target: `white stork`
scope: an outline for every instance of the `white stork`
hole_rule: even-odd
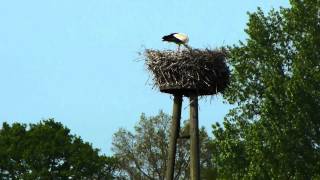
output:
[[[163,42],[164,41],[176,43],[178,46],[178,51],[180,50],[180,46],[183,45],[188,48],[190,47],[187,44],[189,40],[188,36],[186,34],[180,33],[173,33],[162,37]]]

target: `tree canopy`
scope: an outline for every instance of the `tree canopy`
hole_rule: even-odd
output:
[[[79,137],[70,134],[70,130],[52,119],[48,119],[36,124],[30,124],[28,127],[26,124],[16,123],[10,125],[4,122],[0,131],[0,179],[103,179],[112,179],[117,168],[117,162],[116,158],[99,155],[98,149],[92,148],[91,144],[85,142]]]
[[[249,13],[249,21],[245,30],[248,36],[247,40],[229,48],[229,58],[232,69],[231,84],[228,90],[224,95],[227,101],[233,104],[237,104],[236,108],[232,109],[223,122],[223,127],[219,124],[213,125],[213,132],[215,137],[213,143],[214,150],[213,161],[221,179],[320,179],[320,0],[290,0],[291,7],[278,10],[271,10],[267,15],[260,9],[253,13]]]
[[[147,117],[142,113],[139,123],[134,128],[134,133],[124,129],[120,129],[114,134],[113,145],[113,150],[120,163],[123,170],[127,175],[127,178],[136,179],[152,179],[163,180],[165,176],[168,150],[169,133],[171,117],[161,111],[157,116]],[[190,148],[190,144],[188,139],[178,139],[177,150],[175,172],[175,179],[188,179],[190,174],[189,167],[190,156],[189,152]],[[201,157],[201,166],[204,171],[211,168],[211,158],[212,152],[210,152],[210,139],[203,127],[200,131]],[[185,135],[188,133],[188,126],[186,123],[182,131]],[[206,180],[206,177],[202,178]]]

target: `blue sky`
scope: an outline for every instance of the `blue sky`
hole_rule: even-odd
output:
[[[243,30],[246,26],[247,18],[247,11],[255,11],[258,6],[267,11],[272,7],[277,8],[281,6],[288,7],[288,0],[282,1],[275,0],[263,1],[249,0],[245,1],[223,0],[178,0],[174,1],[166,0],[153,1],[149,0],[93,0],[89,1],[79,0],[31,0],[25,1],[12,0],[8,1],[0,1],[0,101],[0,121],[30,123],[35,123],[43,119],[54,118],[70,128],[73,133],[92,143],[94,147],[101,149],[103,153],[112,154],[111,150],[112,134],[122,127],[132,130],[142,112],[149,116],[157,114],[160,109],[171,114],[172,99],[168,94],[162,94],[153,88],[147,80],[149,76],[139,54],[144,48],[167,49],[176,49],[174,45],[161,42],[161,37],[172,32],[183,32],[188,34],[190,39],[189,45],[197,48],[214,47],[233,44],[241,40],[245,40],[246,36]],[[211,132],[211,124],[221,121],[231,106],[223,103],[222,97],[215,97],[200,101],[200,125],[205,126]],[[183,106],[183,119],[188,118],[187,98]]]

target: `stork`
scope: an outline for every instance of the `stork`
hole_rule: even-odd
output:
[[[188,36],[186,34],[180,33],[173,33],[162,37],[162,41],[172,42],[178,45],[178,51],[180,51],[180,46],[183,45],[188,48],[190,47],[187,44],[189,40]]]

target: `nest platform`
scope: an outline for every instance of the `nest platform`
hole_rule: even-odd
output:
[[[209,95],[213,95],[223,91],[228,85],[230,72],[225,62],[226,56],[223,51],[206,49],[202,50],[198,49],[187,49],[179,52],[170,50],[157,50],[147,49],[145,52],[145,63],[153,79],[154,85],[159,88],[161,92],[172,94],[180,94],[186,96],[194,95],[195,94],[200,96]]]

